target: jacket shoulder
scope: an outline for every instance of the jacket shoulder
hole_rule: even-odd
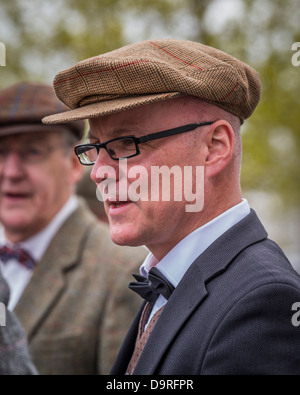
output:
[[[242,268],[246,266],[249,273],[253,272],[260,284],[267,283],[286,283],[295,286],[296,288],[300,288],[300,276],[294,269],[286,256],[279,246],[270,239],[266,239],[258,243],[250,246],[243,251],[237,259],[237,265]]]
[[[216,279],[214,286],[210,288],[215,307],[218,301],[222,300],[217,309],[213,309],[210,303],[208,307],[215,313],[214,325],[210,327],[210,338],[201,370],[202,374],[299,374],[300,359],[297,350],[300,346],[299,328],[295,328],[292,324],[293,313],[292,308],[293,304],[300,301],[300,278],[293,268],[280,248],[272,240],[267,239],[245,249],[232,263],[228,269],[223,275],[222,281]]]

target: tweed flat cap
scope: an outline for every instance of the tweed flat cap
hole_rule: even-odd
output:
[[[42,118],[57,111],[61,112],[69,109],[58,100],[52,87],[47,85],[36,83],[18,83],[0,92],[0,137],[15,134],[43,131],[70,130],[79,140],[82,138],[84,130],[84,121],[79,121],[63,125],[50,126],[42,124]]]
[[[139,106],[184,95],[196,96],[221,108],[239,117],[242,121],[251,115],[259,102],[261,95],[261,83],[257,72],[247,65],[235,58],[221,51],[199,43],[188,41],[167,39],[139,42],[105,54],[85,60],[70,68],[59,73],[54,79],[54,88],[57,95],[71,110],[63,114],[59,114],[45,118],[44,123],[54,123],[103,116]]]

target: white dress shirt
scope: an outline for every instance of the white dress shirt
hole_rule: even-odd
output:
[[[76,196],[72,196],[60,211],[53,219],[47,227],[37,234],[24,242],[18,243],[18,246],[28,251],[37,263],[40,261],[47,249],[54,236],[66,220],[78,207],[78,200]],[[5,264],[0,261],[0,265],[3,276],[8,284],[10,289],[10,300],[8,306],[8,308],[11,312],[15,307],[29,282],[33,274],[33,271],[19,264],[17,260],[11,259]],[[0,230],[0,245],[4,245],[13,246],[13,244],[6,239],[4,229],[1,225]]]
[[[203,226],[197,229],[186,237],[179,243],[158,263],[152,253],[149,254],[140,268],[141,275],[147,278],[150,269],[155,266],[172,284],[176,288],[186,272],[195,260],[215,241],[228,230],[247,216],[250,212],[250,207],[247,200],[243,199],[241,203],[231,208]],[[168,301],[160,294],[153,308],[146,327],[155,313],[165,305]]]

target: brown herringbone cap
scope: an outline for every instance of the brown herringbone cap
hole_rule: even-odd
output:
[[[44,84],[36,83],[19,83],[0,91],[0,137],[10,135],[31,132],[37,132],[63,130],[70,130],[80,141],[84,132],[84,122],[80,121],[74,122],[59,126],[47,126],[42,123],[42,118],[55,112],[60,112],[70,110],[65,105],[58,100],[52,87]]]
[[[216,105],[229,112],[239,117],[242,121],[251,115],[259,102],[261,94],[261,84],[257,72],[244,63],[221,51],[195,42],[168,39],[142,42],[123,47],[115,51],[82,61],[73,67],[61,72],[55,77],[54,86],[57,95],[72,111],[48,117],[43,121],[47,123],[54,123],[103,116],[139,106],[184,95],[191,95]]]

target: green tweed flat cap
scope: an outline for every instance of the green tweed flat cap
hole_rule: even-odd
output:
[[[54,87],[57,97],[72,110],[63,113],[47,117],[42,121],[47,124],[60,123],[108,115],[136,107],[185,95],[196,96],[203,100],[211,103],[239,117],[242,121],[250,116],[256,108],[261,96],[261,83],[257,72],[241,61],[217,49],[195,42],[180,40],[167,39],[141,42],[126,46],[117,50],[85,60],[66,70],[59,73],[54,80]]]

